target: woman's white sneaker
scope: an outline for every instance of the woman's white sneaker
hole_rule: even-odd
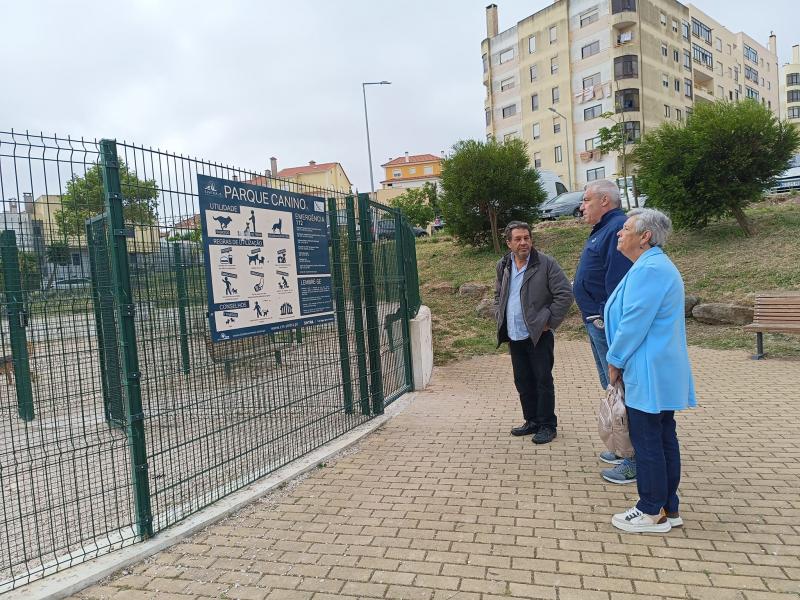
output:
[[[672,526],[669,520],[662,510],[656,515],[649,515],[641,512],[638,508],[634,507],[625,512],[616,514],[612,518],[612,525],[623,531],[637,533],[643,532],[662,533],[666,533],[670,531]]]

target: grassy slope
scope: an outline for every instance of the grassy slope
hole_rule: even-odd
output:
[[[751,238],[744,237],[733,220],[716,223],[701,232],[676,232],[665,249],[682,273],[688,293],[699,296],[704,302],[721,301],[752,305],[755,291],[775,289],[800,289],[800,205],[787,203],[779,205],[760,204],[747,212],[755,224],[756,234]],[[423,302],[432,308],[436,364],[462,357],[494,351],[494,324],[475,315],[475,299],[430,290],[432,284],[447,282],[457,286],[467,281],[494,282],[494,265],[499,257],[489,250],[459,246],[445,236],[418,242],[417,249]],[[590,226],[569,222],[560,222],[552,226],[539,226],[534,232],[534,243],[538,249],[555,257],[571,279]],[[754,336],[741,331],[741,327],[712,327],[688,319],[687,328],[690,343],[717,348],[752,349]],[[800,339],[796,336],[775,335],[766,335],[765,346],[771,356],[800,357]],[[560,331],[563,336],[582,336],[580,319],[574,306]]]

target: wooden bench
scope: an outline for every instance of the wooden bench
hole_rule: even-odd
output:
[[[744,326],[745,331],[756,332],[756,353],[752,358],[757,360],[764,358],[763,343],[763,332],[772,332],[800,334],[800,291],[772,291],[756,293],[754,309],[754,320],[752,324]]]
[[[234,366],[238,364],[246,364],[258,361],[262,367],[268,369],[274,366],[280,366],[287,353],[302,343],[301,328],[232,340],[213,342],[208,332],[204,332],[204,339],[209,358],[216,364],[223,364],[226,377],[230,377]]]

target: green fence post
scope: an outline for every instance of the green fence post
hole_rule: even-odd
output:
[[[401,214],[398,210],[395,216],[395,222],[397,245],[396,245],[398,277],[400,288],[400,310],[403,342],[404,370],[407,384],[413,389],[413,369],[410,345],[410,328],[409,321],[411,317],[409,310],[408,293],[409,288],[407,278],[406,259],[409,252],[409,245],[416,243],[403,222]]]
[[[330,229],[331,233],[332,269],[333,286],[340,359],[340,364],[343,388],[345,413],[349,414],[353,412],[353,395],[350,364],[349,341],[346,318],[346,304],[344,294],[341,245],[338,220],[338,212],[335,198],[328,199]]]
[[[100,153],[106,211],[108,219],[112,276],[120,335],[120,353],[122,357],[122,371],[127,400],[127,428],[132,467],[132,483],[134,488],[138,535],[145,539],[153,535],[153,528],[142,401],[134,316],[134,304],[132,296],[121,191],[119,165],[115,141],[105,139],[100,141]]]
[[[362,302],[362,294],[358,247],[354,203],[353,196],[347,196],[346,201],[347,229],[348,233],[348,261],[351,296],[353,309],[357,364],[358,368],[360,404],[362,414],[370,416],[369,389],[368,385]]]
[[[173,243],[173,253],[175,265],[177,294],[179,317],[179,329],[180,347],[182,363],[182,369],[184,374],[190,374],[190,359],[186,313],[188,306],[188,299],[187,288],[180,242],[177,241]]]
[[[15,232],[11,230],[4,230],[0,235],[0,257],[2,258],[11,350],[19,417],[25,421],[31,421],[35,418],[28,350],[25,329],[27,322],[19,265],[19,258]]]
[[[87,220],[85,226],[90,268],[93,308],[97,339],[101,379],[105,419],[110,422],[112,418],[111,399],[107,371],[107,360],[104,341],[100,290],[98,277],[97,250],[94,243],[95,239],[93,226],[96,221],[106,219],[104,214]]]
[[[362,267],[363,271],[365,303],[367,322],[367,334],[369,350],[369,361],[372,404],[373,414],[384,414],[384,401],[382,375],[380,347],[380,337],[375,280],[375,266],[373,260],[373,240],[369,198],[369,194],[358,194],[362,249]]]

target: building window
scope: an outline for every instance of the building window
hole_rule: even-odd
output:
[[[517,132],[511,132],[504,135],[504,142],[507,142],[516,138],[517,134]]]
[[[672,31],[677,34],[679,25],[677,20],[676,19],[672,19]]]
[[[600,104],[584,109],[584,120],[587,121],[596,118],[600,117],[602,113],[602,106],[603,105]]]
[[[789,86],[800,85],[800,73],[788,73],[786,77],[786,85]]]
[[[531,107],[532,111],[535,111],[539,109],[539,101],[538,94],[533,94],[531,97]]]
[[[709,68],[713,69],[714,62],[712,53],[697,45],[693,43],[692,45],[693,61],[700,63]]]
[[[513,47],[506,50],[500,52],[499,59],[499,63],[502,64],[513,60],[514,56],[514,49]]]
[[[639,89],[633,88],[620,90],[615,92],[615,104],[617,113],[621,112],[636,111],[640,110],[640,96]]]
[[[691,98],[693,95],[693,87],[692,80],[690,79],[684,79],[684,92],[685,96]]]
[[[674,81],[674,88],[676,92],[680,92],[680,79],[676,78]]]
[[[733,78],[735,82],[738,82],[739,80],[739,70],[738,66],[734,66],[733,69]]]
[[[635,0],[612,0],[611,4],[612,8],[612,14],[616,14],[620,12],[629,11],[633,12],[636,11],[636,4]]]
[[[554,25],[549,28],[549,38],[550,44],[553,44],[557,42],[557,26]]]
[[[671,116],[671,107],[668,105],[664,105],[664,115],[666,118],[670,118]]]
[[[719,85],[717,87],[717,96],[720,98],[724,99],[724,90],[723,86]]]
[[[668,55],[668,45],[663,43],[661,45],[661,53],[663,57],[667,57]]]
[[[726,50],[728,55],[731,55],[732,53],[732,49],[731,44],[726,44]]]
[[[638,55],[625,55],[614,58],[614,72],[616,80],[627,78],[638,78]]]
[[[759,95],[758,91],[748,86],[745,86],[746,93],[746,97],[749,98],[757,100],[759,99]]]
[[[583,27],[599,20],[599,9],[595,8],[580,15],[580,27]]]
[[[715,46],[716,50],[721,52],[722,50],[722,40],[718,37],[716,37],[715,40]]]
[[[601,73],[596,73],[587,77],[583,78],[582,83],[582,89],[588,89],[600,84],[601,82]]]
[[[486,124],[488,127],[491,123],[491,109],[487,108],[485,111],[485,118]]]
[[[767,81],[766,84],[767,89],[770,90],[771,90],[771,82],[769,81]]]
[[[788,118],[792,119],[799,118],[800,118],[800,107],[789,107],[788,110]]]
[[[683,121],[683,117],[681,109],[677,108],[676,107],[675,113],[676,111],[676,119],[681,122]]]
[[[559,145],[560,146],[555,146],[554,151],[554,159],[556,163],[561,163],[563,159],[562,151],[562,147]]]
[[[81,254],[79,253],[71,253],[71,262],[73,266],[81,266]]]
[[[677,49],[673,49],[673,58],[674,62],[679,63],[680,61],[680,54],[678,50]]]
[[[533,35],[529,37],[528,41],[529,53],[535,53],[536,49],[536,37],[537,36]]]
[[[538,70],[537,65],[532,65],[530,68],[530,81],[532,82],[537,80],[538,76]]]
[[[507,118],[512,116],[516,114],[516,106],[517,105],[513,104],[502,108],[502,114],[503,118]]]
[[[623,132],[624,138],[626,143],[635,143],[640,139],[641,135],[641,129],[639,121],[627,121],[623,123]]]
[[[558,57],[552,57],[550,63],[551,61],[551,74],[556,74],[558,71],[559,66],[558,63]]]
[[[582,47],[581,51],[582,57],[584,59],[594,55],[598,54],[600,50],[600,45],[599,41],[595,41]]]
[[[729,100],[732,101],[733,101],[734,97],[733,95],[733,91],[731,90],[729,90]]]
[[[423,174],[425,175],[429,175],[433,174],[433,166],[425,166],[423,169]]]
[[[416,174],[416,167],[410,167],[409,170],[409,174],[411,175]]]
[[[588,169],[586,173],[587,182],[604,179],[605,177],[605,167],[598,167],[600,168]]]
[[[744,57],[758,65],[759,61],[758,53],[752,48],[748,45],[744,43]]]
[[[800,102],[800,90],[788,90],[787,93],[787,103],[791,103]]]
[[[554,134],[556,134],[560,133],[561,129],[561,124],[559,119],[555,118],[553,120],[553,130]]]
[[[662,74],[662,87],[669,89],[669,76],[665,74]]]
[[[721,62],[719,61],[717,61],[716,66],[716,74],[721,76],[722,74],[723,76],[723,66]]]
[[[665,14],[664,13],[660,13],[660,23],[665,26],[666,26],[667,22],[667,18]]]
[[[684,49],[683,53],[684,57],[684,63],[683,65],[685,69],[690,70],[691,70],[692,67],[691,54],[689,50]]]
[[[681,32],[682,36],[685,40],[689,40],[690,36],[690,27],[688,22],[684,21],[682,21],[681,26]]]
[[[538,123],[534,123],[532,127],[532,136],[533,140],[538,140],[540,137],[540,124]]]
[[[758,85],[759,79],[759,75],[757,70],[753,68],[748,65],[744,65],[744,73],[745,79],[752,81]]]
[[[501,80],[500,85],[500,89],[501,91],[505,91],[513,88],[514,86],[514,77],[510,77],[505,79]]]
[[[693,35],[702,39],[709,44],[711,44],[711,29],[701,22],[696,19],[692,18],[692,31]]]
[[[534,167],[537,168],[541,168],[542,163],[541,162],[541,152],[534,152]]]
[[[402,177],[402,171],[399,169],[395,169],[392,174],[393,178],[398,178]]]
[[[601,142],[600,137],[598,136],[585,140],[585,150],[588,151],[592,150],[598,146]]]
[[[488,71],[488,59],[487,54],[483,54],[482,57],[483,71],[484,73]]]
[[[559,88],[558,86],[552,88],[551,93],[552,102],[553,104],[557,104],[558,103],[560,99],[560,95]]]

